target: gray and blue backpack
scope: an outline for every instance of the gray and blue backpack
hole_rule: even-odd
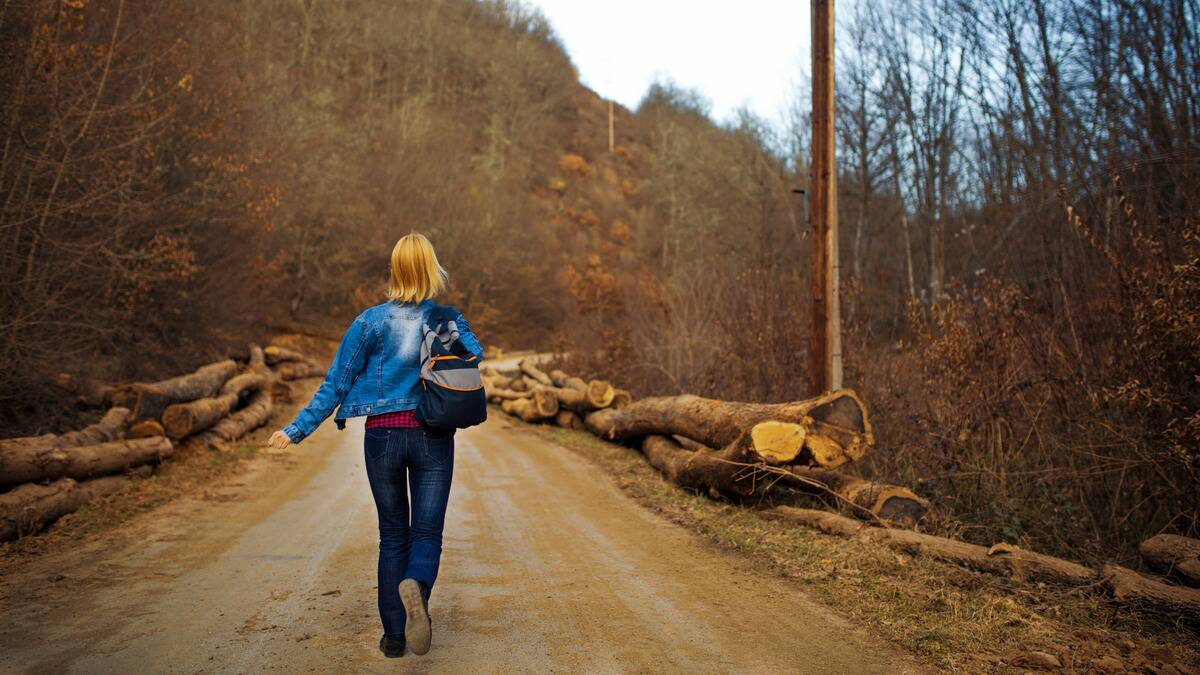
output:
[[[455,319],[457,312],[438,306],[431,311],[423,327],[420,376],[424,391],[415,413],[416,418],[424,426],[436,429],[450,430],[474,426],[486,420],[487,412],[486,396],[478,366],[478,357],[463,345]]]

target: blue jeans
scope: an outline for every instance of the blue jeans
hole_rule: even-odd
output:
[[[442,535],[453,471],[453,432],[442,432],[420,428],[404,429],[366,429],[364,448],[366,471],[377,509],[380,541],[378,567],[378,607],[386,635],[403,635],[405,625],[405,613],[398,591],[399,583],[406,578],[414,578],[432,588],[437,575],[442,548]],[[408,496],[409,491],[412,497],[411,514]]]

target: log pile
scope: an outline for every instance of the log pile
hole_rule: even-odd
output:
[[[156,382],[103,385],[61,374],[56,377],[57,385],[78,393],[81,404],[112,404],[98,422],[75,432],[0,440],[0,542],[40,530],[91,500],[121,490],[134,479],[152,472],[152,466],[172,456],[180,447],[228,449],[249,432],[267,423],[273,411],[273,392],[288,389],[284,380],[321,373],[316,363],[295,350],[273,345],[264,349],[251,345],[243,365],[229,359],[206,365],[189,374]]]
[[[982,546],[915,531],[929,511],[930,503],[907,488],[864,479],[845,472],[846,466],[862,458],[875,441],[865,405],[852,390],[840,390],[809,400],[775,404],[729,402],[688,395],[635,399],[603,380],[584,381],[558,370],[544,371],[528,357],[513,371],[482,367],[489,402],[499,403],[505,412],[526,422],[547,422],[563,428],[586,430],[603,439],[638,446],[647,460],[671,483],[717,497],[771,506],[768,517],[785,518],[836,536],[863,539],[916,556],[924,556],[1024,582],[1102,588],[1120,604],[1200,616],[1200,540],[1163,533],[1147,540],[1139,548],[1148,567],[1184,586],[1114,565],[1093,568],[1004,543]],[[797,506],[796,495],[819,494],[849,515]]]

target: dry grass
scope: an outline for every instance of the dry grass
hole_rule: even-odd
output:
[[[1091,660],[1108,656],[1120,660],[1129,670],[1170,663],[1184,672],[1200,667],[1200,654],[1194,649],[1197,633],[1167,617],[1137,614],[1115,607],[1095,589],[1065,590],[1024,585],[931,560],[911,557],[867,542],[837,538],[767,517],[760,511],[713,500],[670,485],[635,450],[601,441],[586,433],[530,424],[530,429],[570,449],[607,471],[621,488],[646,507],[730,550],[740,552],[765,567],[792,580],[836,611],[877,632],[942,669],[971,672],[1003,672],[1011,668],[1005,662],[1033,649],[1057,654],[1069,669],[1091,670]]]

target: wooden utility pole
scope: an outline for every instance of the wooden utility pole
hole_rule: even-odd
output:
[[[614,104],[612,100],[608,100],[608,147],[610,153],[614,152]]]
[[[834,124],[834,0],[811,0],[812,49],[812,152],[810,190],[810,215],[813,236],[812,245],[811,288],[813,319],[810,359],[812,394],[817,395],[842,387],[840,312],[838,299],[837,182]]]

